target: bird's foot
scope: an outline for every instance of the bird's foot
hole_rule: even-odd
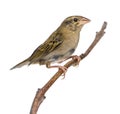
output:
[[[80,61],[81,61],[81,57],[77,55],[72,55],[74,56],[71,56],[67,59],[72,58],[74,60],[76,60],[76,63],[72,65],[74,66],[79,65]]]
[[[46,67],[49,68],[58,68],[58,69],[63,71],[62,75],[63,77],[64,80],[67,70],[67,67],[58,65],[52,66],[49,65],[51,64],[47,64]]]
[[[64,79],[67,71],[67,67],[63,66],[58,66],[59,70],[62,70],[63,72],[62,76],[64,77],[61,79]]]

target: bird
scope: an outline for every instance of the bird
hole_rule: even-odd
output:
[[[67,68],[63,66],[57,65],[55,66],[54,64],[53,66],[50,64],[56,63],[60,63],[70,58],[79,60],[79,57],[77,56],[72,56],[72,55],[77,47],[79,42],[81,29],[83,28],[83,26],[89,22],[90,22],[90,19],[87,18],[82,16],[74,15],[76,16],[70,16],[65,19],[61,24],[48,38],[48,39],[35,49],[35,50],[28,58],[21,62],[16,65],[9,70],[12,70],[16,68],[19,68],[25,65],[38,64],[42,65],[46,65],[47,68],[57,68],[62,70],[65,75]]]

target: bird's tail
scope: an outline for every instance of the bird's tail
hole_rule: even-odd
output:
[[[29,65],[30,61],[29,62],[29,58],[19,63],[10,69],[11,70],[16,69],[14,68],[19,68],[25,65]]]

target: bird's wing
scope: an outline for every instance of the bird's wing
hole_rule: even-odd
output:
[[[34,51],[30,58],[29,57],[30,64],[34,63],[41,59],[41,58],[44,59],[44,57],[53,51],[57,48],[62,44],[63,40],[62,34],[58,33],[52,35],[48,38],[50,39],[48,39]]]

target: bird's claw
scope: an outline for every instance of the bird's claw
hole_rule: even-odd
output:
[[[74,55],[69,57],[72,58],[74,60],[76,60],[76,63],[72,65],[74,66],[79,65],[80,61],[81,61],[81,57],[77,55]]]
[[[67,67],[63,66],[58,66],[60,71],[61,69],[63,72],[62,76],[64,77],[61,79],[64,79],[67,71]]]
[[[76,55],[72,56],[72,60],[73,58],[75,60],[76,58],[77,62],[80,62],[81,58],[79,57],[81,56]]]
[[[64,80],[65,76],[65,75],[67,71],[67,67],[63,66],[56,65],[54,66],[50,66],[49,62],[47,65],[46,63],[46,67],[49,68],[57,68],[62,71],[64,72],[62,74],[64,75],[62,75]]]

